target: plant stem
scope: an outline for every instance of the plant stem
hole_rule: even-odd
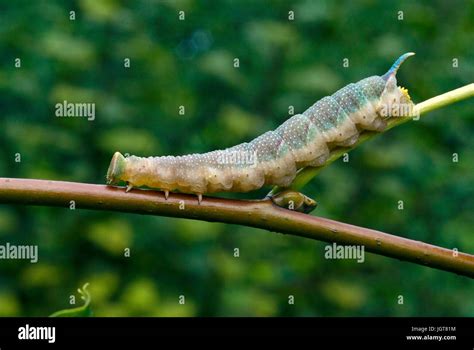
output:
[[[322,241],[348,245],[363,245],[367,251],[386,256],[474,278],[474,256],[370,229],[355,226],[323,218],[313,216],[281,208],[275,205],[269,199],[256,201],[227,199],[207,197],[199,205],[196,196],[172,193],[167,201],[162,192],[136,189],[126,193],[124,188],[90,184],[42,180],[0,178],[0,203],[52,206],[69,208],[70,201],[74,200],[76,209],[108,210],[153,215],[157,215],[238,224]]]

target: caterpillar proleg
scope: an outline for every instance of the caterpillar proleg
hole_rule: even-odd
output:
[[[397,59],[387,73],[381,76],[372,76],[346,86],[336,92],[331,96],[324,97],[301,114],[294,115],[273,131],[269,131],[251,141],[229,148],[206,153],[180,156],[141,157],[133,156],[125,158],[119,151],[114,154],[107,173],[107,183],[112,185],[124,181],[128,184],[128,188],[144,186],[164,190],[167,198],[170,190],[196,194],[201,198],[203,193],[228,192],[245,192],[258,189],[265,185],[289,186],[295,177],[297,170],[309,166],[322,166],[326,161],[331,149],[337,146],[350,146],[356,142],[362,130],[384,131],[387,118],[411,115],[413,104],[406,89],[397,86],[396,73],[401,64],[415,53],[406,53]]]

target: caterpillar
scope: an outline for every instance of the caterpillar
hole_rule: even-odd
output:
[[[322,98],[301,114],[294,115],[273,131],[269,131],[251,141],[229,148],[205,153],[180,156],[141,157],[133,156],[125,157],[119,152],[114,153],[106,177],[108,185],[115,185],[122,181],[127,182],[127,191],[134,187],[146,186],[163,190],[167,199],[170,191],[196,194],[200,203],[202,199],[202,194],[220,192],[246,192],[258,189],[265,185],[289,186],[295,177],[298,170],[305,167],[324,165],[329,156],[331,149],[338,146],[351,146],[357,141],[361,131],[368,130],[380,132],[385,129],[388,117],[411,116],[413,104],[406,89],[397,85],[396,74],[400,66],[406,59],[415,54],[410,52],[399,57],[383,76],[372,76],[343,87],[332,95]]]

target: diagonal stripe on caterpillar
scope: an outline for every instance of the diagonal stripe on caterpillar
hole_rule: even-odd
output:
[[[326,162],[331,148],[338,146],[350,146],[356,142],[362,130],[384,131],[387,118],[411,115],[413,104],[406,89],[397,86],[396,73],[401,64],[415,53],[406,53],[395,62],[387,73],[382,76],[373,76],[348,85],[329,96],[322,98],[303,113],[292,116],[275,130],[269,131],[249,142],[225,149],[206,153],[181,156],[140,157],[132,156],[125,158],[118,151],[114,154],[107,173],[107,184],[116,184],[124,180],[131,187],[145,186],[164,190],[166,194],[170,191],[198,194],[221,192],[225,191],[244,192],[258,189],[265,185],[289,186],[295,177],[298,169],[310,166],[321,166]]]

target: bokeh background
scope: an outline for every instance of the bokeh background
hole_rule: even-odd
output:
[[[474,3],[470,1],[397,2],[359,1],[176,1],[60,0],[0,2],[0,176],[102,183],[112,154],[117,151],[143,156],[203,152],[240,143],[278,126],[287,118],[290,104],[300,113],[317,100],[348,84],[374,74],[383,74],[400,54],[413,50],[417,55],[404,64],[397,77],[417,102],[474,81]],[[0,205],[0,243],[39,244],[39,262],[0,260],[0,316],[42,316],[70,306],[68,297],[87,281],[90,285],[93,312],[98,316],[472,316],[474,312],[474,282],[468,278],[370,254],[361,265],[352,260],[324,260],[324,243],[239,226],[160,217],[56,208]],[[349,163],[335,162],[303,190],[321,204],[313,214],[473,253],[474,196],[474,101],[470,99],[431,113],[420,121],[405,124],[351,152]],[[56,102],[96,102],[96,119],[54,117]],[[233,197],[260,198],[269,189]],[[178,303],[179,294],[187,297],[185,306]],[[126,247],[131,248],[131,258],[123,257]],[[288,295],[294,295],[295,305],[288,305]],[[15,68],[15,58],[21,58],[21,68]],[[398,200],[404,200],[404,210],[398,210]],[[240,248],[240,258],[234,258],[234,248]],[[459,163],[452,162],[454,152],[459,155]],[[130,58],[130,68],[124,67],[124,59]],[[185,115],[179,115],[179,106],[185,106]],[[288,19],[289,11],[294,11],[294,21]],[[185,20],[179,20],[179,11],[184,11]],[[238,57],[240,67],[234,68],[234,59]],[[75,20],[70,20],[70,11],[75,11]],[[22,162],[14,162],[18,152]],[[405,304],[397,303],[401,294]]]

